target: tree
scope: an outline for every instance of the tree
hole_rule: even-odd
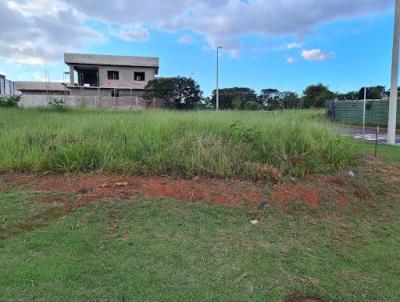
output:
[[[300,105],[300,100],[297,94],[293,92],[288,91],[282,92],[276,89],[262,89],[259,96],[259,100],[263,105],[264,109],[271,110],[285,109],[289,109],[298,108]]]
[[[155,98],[163,99],[164,107],[172,109],[190,109],[196,104],[200,103],[202,98],[202,92],[199,86],[193,79],[184,77],[171,77],[169,78],[157,78],[149,81],[145,88],[144,94],[144,98],[148,100]]]
[[[351,91],[349,92],[336,95],[338,96],[336,97],[340,100],[357,100],[359,92],[357,91]]]
[[[239,87],[232,88],[225,88],[219,90],[219,109],[233,109],[240,110],[253,109],[256,107],[261,107],[258,103],[258,99],[255,91],[249,88]],[[215,107],[216,101],[216,92],[214,89],[212,96],[211,102],[214,108]]]
[[[259,98],[260,103],[262,103],[263,107],[268,110],[274,110],[279,109],[281,108],[280,97],[280,92],[278,89],[274,89],[268,88],[270,89],[262,89],[260,93]]]
[[[282,92],[280,96],[282,101],[282,105],[283,109],[294,109],[299,108],[301,104],[300,99],[297,93],[286,91],[287,92]]]
[[[308,86],[303,92],[303,98],[302,102],[304,108],[321,108],[325,107],[325,103],[326,101],[334,98],[334,93],[329,90],[328,87],[320,83],[320,84]]]
[[[367,99],[381,99],[386,96],[387,96],[387,92],[386,91],[385,86],[378,86],[380,85],[376,86],[367,87],[366,96]],[[359,91],[358,96],[358,100],[360,100],[364,99],[364,93],[365,95],[364,88],[363,86]]]

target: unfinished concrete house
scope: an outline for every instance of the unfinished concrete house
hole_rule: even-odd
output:
[[[23,106],[45,106],[53,99],[58,99],[62,94],[64,102],[68,105],[75,106],[81,105],[93,107],[158,107],[157,102],[150,103],[143,99],[144,90],[148,82],[157,76],[159,68],[159,59],[154,57],[121,56],[69,53],[64,53],[64,62],[69,66],[69,72],[64,72],[69,78],[69,82],[62,83],[40,82],[16,82],[17,89],[22,93]]]
[[[79,95],[82,87],[96,95],[99,89],[102,95],[117,96],[141,96],[148,81],[155,78],[158,73],[159,65],[159,59],[154,57],[143,57],[123,56],[101,55],[84,54],[64,53],[64,61],[69,67],[69,73],[70,81],[67,87],[71,90],[71,94]]]

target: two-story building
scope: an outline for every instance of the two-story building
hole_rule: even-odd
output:
[[[100,55],[86,54],[64,53],[64,61],[69,67],[69,76],[70,80],[66,87],[70,90],[71,95],[80,94],[83,87],[87,93],[99,94],[113,96],[143,95],[143,91],[149,80],[154,79],[158,73],[159,67],[159,59],[155,57],[116,56],[112,55]]]
[[[159,68],[159,58],[155,57],[147,57],[125,56],[67,53],[66,53],[64,55],[64,61],[69,67],[69,72],[64,72],[65,75],[69,76],[69,82],[15,82],[17,90],[21,92],[23,96],[29,95],[36,96],[55,96],[59,95],[83,97],[87,97],[94,96],[98,98],[117,97],[141,97],[148,82],[157,76]]]

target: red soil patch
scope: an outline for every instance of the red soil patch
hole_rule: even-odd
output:
[[[107,198],[114,198],[127,199],[132,197],[143,196],[151,198],[170,198],[183,201],[194,202],[207,200],[217,204],[231,205],[248,204],[259,204],[266,200],[285,206],[292,202],[303,202],[311,208],[320,208],[322,202],[333,202],[343,207],[363,201],[376,200],[364,188],[363,180],[367,177],[371,181],[382,181],[386,184],[388,183],[397,189],[400,178],[400,168],[380,162],[376,159],[358,167],[356,178],[352,178],[347,175],[347,171],[342,171],[334,175],[311,175],[304,178],[301,184],[287,183],[282,177],[274,179],[276,184],[268,198],[264,193],[266,183],[240,180],[221,180],[205,178],[183,179],[170,179],[166,177],[148,177],[102,174],[89,175],[85,174],[65,175],[54,175],[38,176],[19,173],[9,173],[0,175],[0,191],[4,191],[18,185],[25,185],[36,190],[58,193],[72,193],[78,195],[72,207],[79,206],[97,200]],[[56,202],[65,203],[68,199],[67,194],[61,200],[55,197],[48,197],[40,202]],[[389,186],[387,193],[389,196],[392,190]]]
[[[349,201],[349,196],[342,192],[334,192],[333,197],[337,204],[341,206],[345,206],[349,204],[350,200]]]
[[[339,187],[343,187],[347,184],[346,183],[343,177],[335,177],[337,178],[330,179],[330,183],[335,185]]]
[[[13,186],[18,185],[26,185],[31,183],[34,182],[34,181],[36,177],[32,175],[28,175],[19,173],[8,173],[0,175],[0,191],[5,191],[11,189]]]
[[[289,202],[298,201],[302,201],[312,208],[317,208],[320,200],[320,196],[318,192],[312,188],[304,185],[297,184],[295,185],[282,185],[276,189],[273,195],[273,200],[278,203],[286,206]]]
[[[264,196],[262,183],[235,180],[229,181],[210,179],[186,180],[180,179],[174,180],[163,177],[147,177],[125,176],[100,175],[67,177],[59,175],[48,177],[40,178],[36,185],[34,185],[35,189],[43,191],[60,192],[71,192],[79,195],[75,202],[75,206],[79,206],[98,199],[116,197],[124,199],[141,195],[152,198],[171,198],[183,201],[196,202],[198,201],[209,200],[217,204],[236,205],[248,202],[254,204],[261,202]]]

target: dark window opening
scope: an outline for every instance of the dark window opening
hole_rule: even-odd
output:
[[[107,72],[108,78],[108,80],[119,80],[119,72],[117,71],[109,71]]]
[[[115,89],[112,89],[111,92],[111,96],[114,97],[119,97],[120,95],[120,91]]]
[[[96,68],[90,69],[92,68],[74,68],[77,72],[78,76],[78,85],[81,86],[99,86],[99,78],[98,69]]]
[[[134,80],[137,81],[145,81],[145,73],[143,72],[134,72]]]

